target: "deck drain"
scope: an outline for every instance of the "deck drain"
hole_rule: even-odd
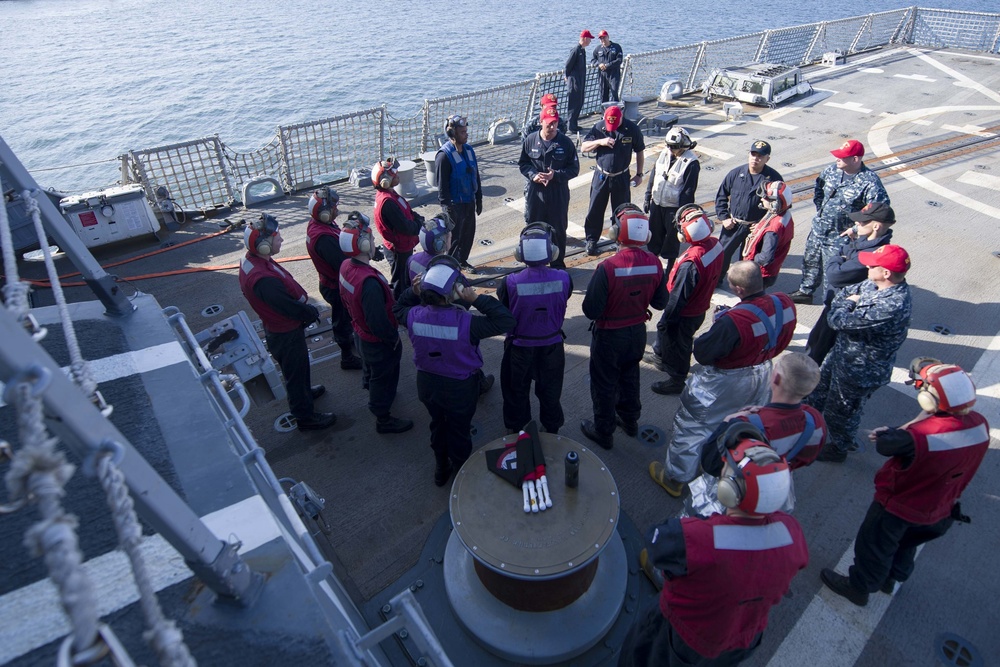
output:
[[[943,336],[948,336],[952,335],[950,328],[945,325],[939,324],[931,324],[931,330]]]
[[[939,202],[934,200],[929,200],[926,202],[928,206],[934,207],[941,207],[942,203]]]
[[[214,316],[223,311],[223,306],[218,304],[213,304],[201,310],[201,315],[204,317],[210,317]]]
[[[965,639],[953,633],[943,633],[936,638],[936,649],[938,657],[944,664],[959,667],[983,667],[985,664],[977,648]]]
[[[783,162],[781,166],[790,168],[795,166],[794,163],[788,162]]]
[[[514,201],[515,199],[512,197],[505,197],[504,200],[506,203],[510,203]]]
[[[713,165],[705,165],[702,169],[706,171],[715,171],[719,168]]]
[[[1000,251],[993,251],[992,254],[995,257],[1000,258]]]
[[[990,166],[983,164],[977,164],[975,165],[974,165],[976,169],[981,170],[991,170]]]
[[[297,420],[292,416],[290,412],[287,412],[280,415],[275,419],[274,428],[278,433],[287,433],[296,430],[297,426]]]
[[[645,425],[640,425],[636,439],[648,446],[653,447],[657,447],[664,443],[666,438],[666,434],[661,428],[649,424]]]

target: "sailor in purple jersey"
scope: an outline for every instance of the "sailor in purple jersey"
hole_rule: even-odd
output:
[[[414,350],[418,396],[430,415],[431,446],[436,462],[434,481],[437,486],[444,486],[455,468],[461,466],[471,453],[471,422],[476,409],[479,392],[479,371],[484,363],[478,346],[481,339],[510,332],[517,323],[510,311],[492,296],[480,295],[464,281],[458,262],[448,254],[433,258],[426,273],[416,277],[411,287],[402,294],[394,310],[397,320],[405,322]],[[486,317],[478,317],[458,305],[459,301],[474,307]]]

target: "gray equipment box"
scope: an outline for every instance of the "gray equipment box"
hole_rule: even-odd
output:
[[[87,247],[94,247],[146,234],[155,235],[159,228],[159,223],[147,201],[141,185],[134,184],[104,189],[66,198],[60,201],[60,209],[68,218],[73,228]]]

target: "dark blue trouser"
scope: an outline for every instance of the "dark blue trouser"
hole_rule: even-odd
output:
[[[398,299],[404,290],[410,286],[409,273],[407,269],[408,260],[412,255],[412,251],[404,252],[393,251],[387,248],[385,254],[390,266],[390,275],[389,282],[394,299]]]
[[[823,414],[829,430],[828,444],[841,452],[855,449],[856,435],[862,416],[865,403],[879,386],[867,386],[855,384],[849,372],[843,369],[832,356],[828,356],[821,368],[820,380],[815,390],[804,401]]]
[[[355,348],[352,321],[349,311],[343,305],[339,291],[331,289],[320,283],[320,292],[324,299],[330,304],[331,308],[332,336],[341,349],[342,356],[350,356]]]
[[[452,243],[448,252],[461,263],[467,263],[471,252],[476,232],[476,203],[462,203],[449,205],[446,211],[454,225],[452,233]]]
[[[382,342],[372,342],[360,340],[360,351],[363,362],[363,383],[367,383],[369,393],[368,408],[372,414],[378,417],[389,416],[397,391],[400,369],[402,346],[398,344],[393,348]]]
[[[505,427],[514,430],[521,430],[531,419],[530,391],[532,380],[535,384],[535,394],[539,402],[539,420],[544,430],[555,434],[564,423],[564,416],[561,403],[565,364],[565,354],[563,342],[543,346],[527,347],[506,343],[502,360],[500,381],[503,398],[503,415]]]
[[[683,317],[675,319],[667,320],[662,316],[657,325],[657,339],[656,350],[665,366],[669,369],[668,374],[680,380],[685,380],[690,370],[694,336],[698,329],[704,321],[705,314],[693,317]]]
[[[661,207],[654,202],[650,202],[649,222],[651,239],[647,247],[653,254],[670,260],[674,260],[678,257],[680,245],[674,225],[674,218],[678,209],[677,207]],[[673,262],[671,261],[667,270],[668,274]]]
[[[597,243],[600,239],[604,226],[609,200],[611,204],[612,214],[620,204],[631,202],[629,171],[610,178],[595,169],[590,192],[590,203],[585,220],[585,231],[587,243]]]
[[[719,239],[723,249],[723,261],[722,272],[720,278],[720,283],[724,284],[728,270],[734,258],[739,262],[742,258],[742,247],[750,232],[750,226],[737,223],[733,229],[727,230],[723,227],[720,233]]]
[[[309,418],[315,413],[311,391],[311,372],[307,346],[303,329],[299,328],[289,332],[279,333],[266,333],[265,338],[269,352],[278,363],[284,379],[289,409],[292,415],[297,418]]]
[[[914,524],[889,513],[879,502],[873,501],[859,529],[855,542],[855,561],[848,571],[852,587],[860,591],[875,592],[890,578],[900,582],[907,580],[912,574],[917,547],[944,535],[955,521],[950,516],[930,525]]]
[[[475,373],[463,380],[454,379],[418,370],[417,375],[417,385],[418,397],[428,411],[430,418],[431,447],[435,454],[436,461],[443,463],[449,460],[459,467],[470,455],[472,446],[471,433],[471,423],[476,410],[479,393],[479,376]]]
[[[590,387],[593,405],[595,428],[600,435],[611,435],[616,427],[615,413],[628,423],[637,422],[641,414],[641,407],[639,377],[639,364],[643,356],[646,342],[646,330],[644,323],[618,329],[593,329],[590,351]]]

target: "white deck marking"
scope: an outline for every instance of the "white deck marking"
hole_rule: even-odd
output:
[[[864,68],[859,68],[858,71],[864,73],[876,74],[880,74],[885,73],[883,69],[871,67],[866,67]]]
[[[985,129],[979,126],[968,124],[961,126],[946,124],[942,124],[941,128],[949,131],[967,134],[987,138],[996,136],[995,133],[986,132]]]
[[[893,78],[898,78],[916,81],[929,83],[938,81],[936,79],[930,78],[925,75],[921,74],[913,74],[909,75],[899,74],[895,74]]]
[[[1000,191],[1000,177],[990,175],[971,171],[967,171],[958,178],[958,182],[985,188],[993,190]]]
[[[872,109],[863,107],[860,103],[852,102],[842,103],[828,102],[824,104],[827,106],[866,114],[872,112]]]
[[[0,627],[4,628],[5,641],[0,642],[0,664],[4,664],[66,635],[72,630],[61,608],[56,588],[48,578],[0,596]],[[251,497],[205,516],[202,520],[220,540],[228,541],[235,535],[244,543],[240,550],[244,554],[280,536],[281,532],[271,512],[259,496]],[[86,561],[83,565],[95,589],[99,615],[103,617],[134,602],[139,599],[128,560],[123,552],[116,550]],[[155,589],[159,591],[193,576],[180,555],[159,535],[145,537],[140,547]]]
[[[973,58],[986,60],[994,62],[1000,62],[1000,59],[995,56],[975,55],[966,53],[951,52],[943,51],[936,51],[936,53],[944,55],[948,55],[959,56],[963,58]]]
[[[973,89],[994,101],[1000,103],[1000,94],[975,81],[969,77],[953,69],[918,50],[914,49],[906,49],[911,53],[928,64],[956,80],[956,85]]]
[[[723,161],[728,160],[734,157],[734,155],[726,152],[707,148],[700,145],[695,149],[695,151]]]
[[[933,124],[933,122],[929,120],[923,119],[917,119],[909,121],[911,122],[911,123],[924,126],[928,126]]]
[[[98,384],[155,370],[179,363],[189,362],[188,357],[177,340],[137,350],[88,361],[92,376]],[[69,366],[62,368],[63,372],[69,377]],[[0,381],[0,395],[2,395],[5,385]],[[0,398],[0,407],[7,405]]]

